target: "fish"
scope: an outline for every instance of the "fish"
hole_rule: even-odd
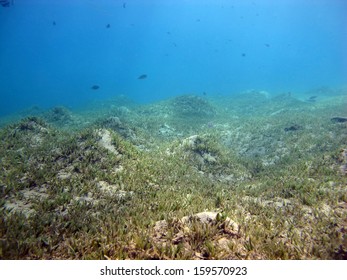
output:
[[[108,25],[107,23],[106,28],[110,28],[111,27],[109,23]]]
[[[3,7],[10,7],[11,3],[13,6],[13,1],[5,0],[0,0],[0,5]]]
[[[143,74],[139,76],[138,79],[146,79],[147,77],[147,75],[145,74]]]
[[[347,117],[332,117],[331,120],[333,122],[340,123],[347,122]]]
[[[297,125],[299,124],[296,124],[292,125],[289,127],[284,128],[284,130],[285,132],[296,131],[303,128],[301,127],[303,126]]]
[[[310,96],[309,98],[304,101],[311,102],[316,102],[316,100],[317,96]]]
[[[101,86],[95,85],[94,85],[90,88],[93,90],[98,90],[100,87]]]

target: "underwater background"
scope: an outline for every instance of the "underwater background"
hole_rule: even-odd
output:
[[[180,1],[140,0],[119,1],[115,0],[76,0],[72,1],[14,0],[9,7],[0,7],[0,115],[5,115],[31,106],[48,107],[59,105],[74,107],[96,100],[104,99],[121,94],[141,103],[147,103],[186,93],[211,96],[230,95],[250,89],[265,90],[272,93],[292,92],[297,94],[322,86],[334,87],[346,85],[347,69],[347,35],[346,0],[283,0],[279,1],[267,0],[227,0]],[[93,85],[99,86],[99,90],[90,90]],[[146,79],[137,79],[141,75],[146,74]]]
[[[347,0],[258,0],[203,1],[76,0],[72,1],[44,0],[0,0],[0,259],[158,259],[166,260],[239,259],[347,259]]]

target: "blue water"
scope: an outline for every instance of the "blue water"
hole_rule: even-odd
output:
[[[298,92],[321,86],[337,87],[347,85],[347,0],[189,0],[121,0],[15,0],[11,8],[0,7],[0,116],[35,105],[42,107],[61,105],[77,107],[93,100],[109,98],[116,95],[123,94],[139,102],[151,102],[186,93],[215,95],[219,94],[228,95],[251,89],[266,90],[270,92]],[[141,74],[147,74],[147,79],[137,79]],[[92,85],[101,86],[98,90],[91,90]]]

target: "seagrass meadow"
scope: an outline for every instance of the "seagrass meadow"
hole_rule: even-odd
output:
[[[332,93],[321,90],[300,96],[288,93],[270,96],[267,92],[254,90],[233,96],[200,96],[188,94],[145,105],[136,104],[124,96],[118,96],[106,102],[97,102],[75,111],[61,106],[48,109],[32,108],[0,120],[0,259],[347,259],[347,106],[345,89]]]

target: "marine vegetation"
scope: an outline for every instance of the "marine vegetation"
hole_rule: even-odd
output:
[[[175,97],[172,101],[171,105],[174,112],[178,117],[190,117],[188,116],[194,117],[192,116],[199,117],[210,117],[216,114],[215,110],[212,105],[209,104],[209,102],[200,97],[193,95],[183,95],[181,96]]]
[[[333,95],[329,98],[315,98],[315,102],[308,102],[287,94],[271,97],[265,92],[250,91],[238,96],[208,99],[187,95],[148,105],[129,105],[111,101],[76,111],[56,107],[38,116],[28,116],[18,120],[14,119],[0,128],[0,259],[347,259],[347,141],[346,134],[347,122],[334,118],[346,115],[346,95]]]

